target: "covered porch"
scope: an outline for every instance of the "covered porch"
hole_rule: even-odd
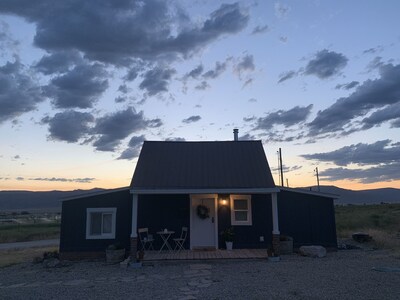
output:
[[[193,250],[171,251],[145,251],[144,261],[158,261],[179,260],[206,260],[229,259],[265,259],[268,257],[267,253],[267,249],[235,249],[230,251],[219,249],[217,250],[210,250],[206,251],[198,250]]]

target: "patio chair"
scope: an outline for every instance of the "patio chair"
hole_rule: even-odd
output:
[[[173,239],[176,245],[174,249],[179,251],[184,250],[184,246],[183,246],[187,236],[188,228],[186,227],[182,227],[182,229],[181,234],[179,238],[175,238]]]
[[[145,251],[146,250],[154,250],[153,244],[154,240],[153,235],[149,234],[148,232],[148,228],[140,228],[138,229],[140,244],[141,242],[141,250]],[[147,245],[149,247],[146,249]]]

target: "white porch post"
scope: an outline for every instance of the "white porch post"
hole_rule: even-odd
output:
[[[131,234],[131,238],[137,238],[137,216],[138,198],[138,194],[132,194],[132,217]]]
[[[280,233],[279,228],[278,213],[277,194],[278,193],[273,193],[271,194],[272,198],[272,212],[273,228],[273,232],[272,230],[273,235],[279,235]]]
[[[275,255],[278,256],[280,255],[280,233],[279,229],[278,210],[277,198],[277,194],[276,192],[271,194],[272,204],[272,219],[273,223],[272,240],[272,244],[273,250]]]
[[[138,194],[132,194],[132,223],[131,227],[130,246],[130,255],[132,259],[136,261],[136,257],[138,248],[137,233],[137,216],[138,198]]]

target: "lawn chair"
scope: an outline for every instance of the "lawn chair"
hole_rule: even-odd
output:
[[[148,232],[148,228],[139,228],[138,230],[140,242],[141,244],[141,250],[146,251],[144,250],[154,250],[153,244],[154,240],[153,235],[149,234]],[[146,248],[148,244],[148,248],[146,249]]]
[[[182,227],[182,229],[181,234],[179,238],[175,238],[173,239],[176,245],[174,249],[175,250],[179,251],[184,250],[184,246],[183,246],[187,237],[188,228],[186,227]]]

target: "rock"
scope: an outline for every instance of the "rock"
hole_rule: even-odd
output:
[[[353,240],[354,240],[361,243],[371,241],[372,239],[372,238],[369,234],[360,232],[352,234],[352,236]]]
[[[315,257],[321,258],[326,256],[326,252],[327,253],[325,248],[321,246],[301,246],[299,249],[299,253],[304,256]]]
[[[61,263],[59,259],[55,258],[51,258],[43,260],[43,266],[46,268],[51,268],[60,267],[61,265]]]

